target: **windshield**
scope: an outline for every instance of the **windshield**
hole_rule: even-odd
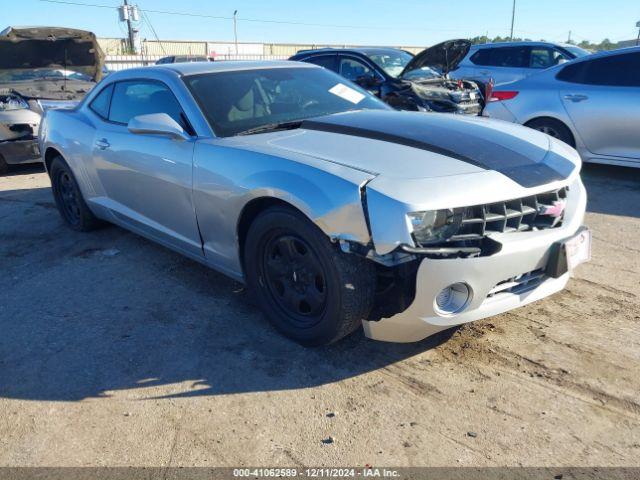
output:
[[[571,53],[577,58],[583,57],[588,55],[592,53],[591,52],[576,46],[563,46],[563,48]]]
[[[322,68],[271,68],[223,72],[188,76],[183,79],[191,91],[216,135],[222,137],[232,136],[267,125],[289,122],[301,121],[308,118],[360,109],[391,109],[388,106],[367,92],[334,73]]]
[[[396,78],[400,75],[406,66],[413,57],[410,53],[400,50],[390,51],[370,52],[365,54],[389,75]]]
[[[407,72],[403,75],[403,79],[409,80],[414,79],[423,79],[423,80],[435,78],[441,78],[442,74],[434,69],[429,67],[424,66],[419,68],[414,69]]]
[[[37,68],[39,69],[18,69],[0,70],[0,83],[7,83],[40,80],[61,80],[65,79],[69,80],[92,81],[91,77],[82,73],[69,70],[61,69]]]

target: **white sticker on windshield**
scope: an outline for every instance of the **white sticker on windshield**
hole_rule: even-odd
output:
[[[354,104],[357,104],[365,98],[365,95],[341,83],[339,83],[332,87],[329,92],[346,100]]]

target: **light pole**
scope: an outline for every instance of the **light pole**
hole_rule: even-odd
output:
[[[515,14],[516,4],[516,0],[513,0],[512,15],[511,25],[510,40],[513,40],[514,26]]]
[[[233,14],[233,21],[234,35],[235,49],[236,57],[238,54],[238,50],[237,31],[237,16],[238,10],[235,10]]]

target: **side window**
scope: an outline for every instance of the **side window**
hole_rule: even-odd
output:
[[[319,56],[313,56],[304,60],[306,62],[314,64],[325,68],[330,70],[335,71],[336,55],[321,55]]]
[[[470,58],[470,60],[473,64],[481,66],[486,66],[490,65],[490,49],[484,48],[475,52]]]
[[[607,86],[630,87],[640,87],[640,52],[634,52],[625,54],[613,55],[567,65],[556,77],[557,79],[574,83]]]
[[[528,55],[528,48],[523,46],[524,47],[499,47],[490,49],[490,56],[489,65],[499,67],[521,68],[529,66]]]
[[[544,69],[558,64],[562,60],[569,60],[561,51],[546,47],[532,47],[530,57],[530,68]]]
[[[109,119],[109,111],[114,85],[110,84],[101,91],[92,101],[89,106],[91,110],[99,116],[105,119]]]
[[[589,64],[585,72],[584,83],[596,85],[618,86],[625,87],[636,87],[640,86],[640,52],[609,56],[587,62]]]
[[[119,123],[127,124],[131,118],[140,115],[158,113],[166,113],[182,126],[186,127],[181,108],[172,92],[163,83],[152,81],[137,80],[119,82],[115,84],[109,115],[109,120]]]
[[[584,61],[582,62],[569,64],[560,70],[560,72],[556,75],[556,79],[563,81],[574,83],[584,83],[583,81],[584,73],[589,62]]]
[[[366,75],[373,74],[373,70],[366,65],[362,62],[352,57],[348,57],[340,56],[339,65],[339,74],[348,79],[355,82],[360,76]]]

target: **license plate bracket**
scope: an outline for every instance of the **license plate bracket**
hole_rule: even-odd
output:
[[[586,227],[582,227],[576,234],[569,238],[556,243],[552,246],[546,272],[549,277],[558,278],[565,274],[579,265],[591,259],[591,232]]]

